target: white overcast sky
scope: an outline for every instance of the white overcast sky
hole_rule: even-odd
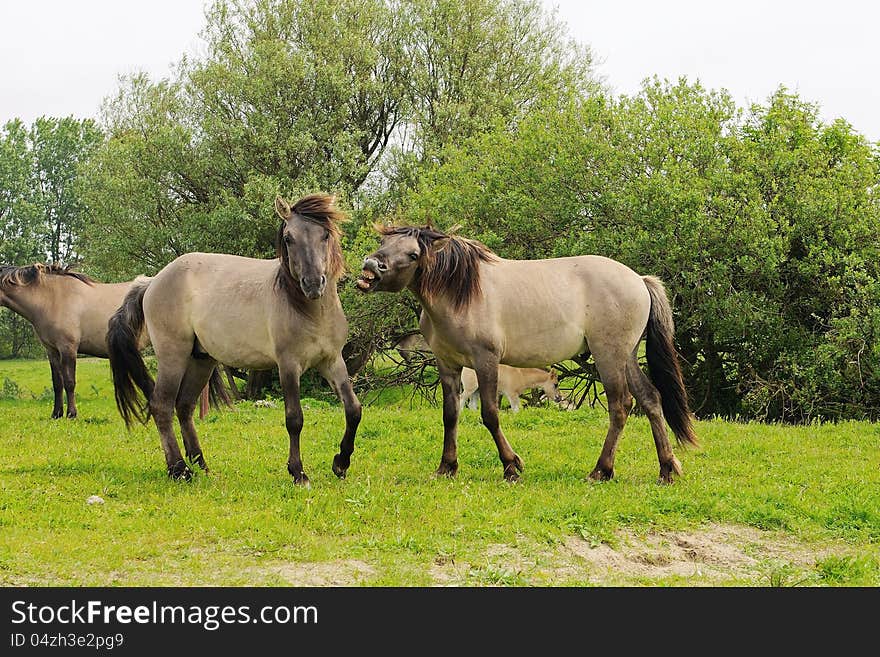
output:
[[[591,47],[598,60],[597,71],[617,93],[634,93],[643,78],[655,75],[673,80],[683,75],[712,89],[726,88],[741,106],[764,101],[781,84],[798,93],[802,99],[818,104],[825,122],[841,116],[872,141],[880,140],[880,6],[876,0],[836,0],[832,2],[785,0],[600,0],[543,0],[548,8],[556,7],[575,38]],[[170,75],[172,65],[184,52],[198,52],[205,0],[0,0],[0,124],[16,116],[30,124],[37,116],[96,116],[103,98],[117,89],[117,75],[142,70],[156,79]]]

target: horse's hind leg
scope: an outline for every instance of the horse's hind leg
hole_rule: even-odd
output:
[[[67,418],[73,419],[77,417],[77,409],[75,395],[76,369],[77,361],[77,351],[76,347],[63,347],[59,349],[60,365],[60,372],[63,385],[67,399]]]
[[[498,386],[498,359],[496,357],[474,363],[477,374],[480,394],[481,408],[481,416],[484,426],[488,429],[494,440],[501,460],[504,467],[504,479],[510,482],[516,482],[519,478],[518,472],[522,471],[524,465],[521,458],[515,453],[501,430],[499,419]]]
[[[210,378],[216,363],[212,358],[190,358],[178,391],[175,406],[187,458],[191,463],[195,463],[203,470],[207,472],[208,468],[200,446],[193,418],[196,405],[204,388]]]
[[[63,386],[61,370],[60,354],[54,348],[46,347],[47,354],[50,365],[54,399],[52,419],[57,419],[62,417],[64,413],[63,400]]]
[[[632,407],[632,398],[627,387],[625,367],[627,355],[622,355],[618,358],[611,356],[601,357],[593,353],[606,396],[609,415],[609,426],[602,451],[596,465],[589,476],[590,479],[600,481],[613,479],[614,474],[614,462],[618,441]]]
[[[627,362],[626,375],[631,391],[649,419],[660,465],[659,483],[673,483],[673,473],[682,475],[681,465],[673,453],[666,429],[660,393],[638,365],[635,355]]]
[[[169,353],[167,349],[157,350],[158,369],[155,386],[149,401],[150,411],[157,427],[165,456],[168,473],[172,479],[191,479],[192,472],[183,459],[174,430],[174,410],[180,387],[190,359],[191,341],[184,343],[187,349]]]

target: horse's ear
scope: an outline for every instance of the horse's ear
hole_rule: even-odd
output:
[[[430,245],[430,249],[432,253],[436,253],[442,251],[448,244],[450,240],[450,236],[441,236],[443,237],[438,237],[433,240]]]
[[[285,200],[280,196],[276,196],[275,205],[274,203],[276,214],[283,220],[287,220],[290,216],[291,212],[291,208],[287,201]]]

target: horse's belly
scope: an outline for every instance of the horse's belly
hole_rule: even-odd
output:
[[[222,324],[222,328],[196,321],[194,328],[199,349],[221,363],[237,368],[268,369],[275,365],[275,359],[271,351],[271,343],[267,333],[253,327],[238,326],[233,320]]]
[[[260,349],[256,349],[246,344],[213,344],[209,341],[200,340],[202,350],[219,362],[226,365],[242,369],[270,369],[276,364],[274,358]]]
[[[558,331],[538,332],[527,335],[517,336],[509,336],[504,342],[504,351],[501,357],[501,363],[516,367],[545,367],[554,363],[569,359],[586,351],[587,347],[583,331],[573,330],[571,331]]]

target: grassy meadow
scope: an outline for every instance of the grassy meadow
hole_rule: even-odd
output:
[[[657,485],[658,463],[647,419],[635,414],[628,423],[618,449],[615,480],[601,484],[585,481],[600,452],[608,417],[600,406],[572,411],[527,406],[518,414],[502,412],[502,427],[526,466],[519,484],[505,484],[494,444],[474,411],[465,410],[461,418],[458,477],[454,480],[432,478],[442,447],[441,409],[405,395],[369,403],[365,408],[348,477],[338,481],[329,468],[345,426],[341,406],[326,399],[304,399],[303,457],[311,488],[296,488],[285,470],[288,445],[281,402],[271,408],[240,401],[233,410],[213,411],[197,424],[210,470],[187,483],[169,481],[154,424],[127,431],[115,408],[107,360],[81,358],[78,369],[78,420],[51,420],[50,376],[47,361],[0,361],[0,582],[4,585],[143,586],[212,585],[317,586],[880,586],[880,425],[855,422],[797,427],[708,421],[697,422],[700,450],[675,450],[685,470],[673,486]],[[86,503],[95,494],[104,503]]]

